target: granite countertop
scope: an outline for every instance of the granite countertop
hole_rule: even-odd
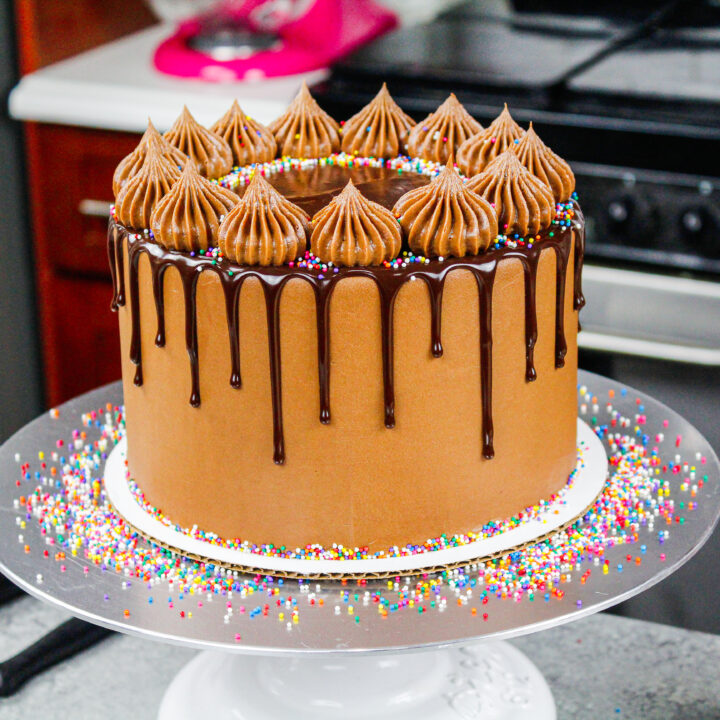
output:
[[[312,84],[326,77],[327,70],[253,82],[214,83],[170,77],[155,70],[152,64],[152,55],[158,44],[174,31],[172,26],[160,24],[47,67],[25,76],[9,95],[10,116],[17,119],[123,131],[142,132],[146,128],[149,115],[160,131],[169,129],[185,103],[201,124],[210,125],[227,110],[233,99],[238,99],[245,112],[265,124],[282,114],[296,93],[303,79]]]
[[[599,614],[567,625],[511,641],[542,670],[554,694],[560,720],[626,718],[649,720],[671,720],[690,717],[706,720],[720,718],[720,685],[717,681],[717,668],[720,664],[720,637],[606,614]],[[0,699],[0,717],[4,720],[25,720],[29,718],[126,720],[153,720],[166,687],[182,666],[192,658],[196,651],[118,634],[31,681],[12,698]],[[0,660],[6,659],[68,617],[64,612],[27,596],[0,609]]]

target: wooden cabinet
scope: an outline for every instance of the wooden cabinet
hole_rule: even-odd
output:
[[[120,376],[119,342],[116,315],[110,311],[111,288],[106,249],[108,212],[112,196],[111,178],[118,161],[135,147],[140,135],[36,123],[25,123],[26,165],[40,342],[44,369],[46,403],[52,406]],[[19,69],[23,74],[151,25],[155,21],[143,0],[75,0],[71,2],[48,2],[44,0],[14,0]]]
[[[73,0],[66,2],[55,0],[15,0],[14,5],[19,64],[21,73],[25,74],[146,27],[156,22],[146,2],[138,0]]]
[[[120,377],[119,341],[116,315],[110,311],[111,287],[106,248],[108,216],[112,198],[112,175],[119,160],[136,146],[140,135],[43,124],[29,123],[25,126],[28,163],[39,327],[45,374],[46,400],[51,406],[80,393]]]

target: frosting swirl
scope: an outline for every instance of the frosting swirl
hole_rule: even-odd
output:
[[[407,145],[409,154],[413,157],[419,157],[425,160],[443,163],[456,154],[458,147],[471,136],[476,134],[482,130],[482,125],[471,117],[453,93],[447,98],[437,110],[413,127],[409,134]]]
[[[575,177],[568,163],[544,144],[535,131],[531,122],[528,130],[518,144],[513,148],[523,166],[550,187],[556,202],[566,202],[572,194],[575,188]]]
[[[399,198],[393,209],[394,214],[404,231],[411,249],[415,252],[430,257],[477,255],[487,249],[498,233],[497,214],[485,199],[468,189],[449,160],[446,166],[430,184],[410,191]]]
[[[516,144],[515,141],[523,137],[525,132],[512,118],[506,104],[498,117],[485,129],[468,139],[459,147],[457,155],[457,165],[467,177],[481,173],[493,159]]]
[[[149,228],[152,211],[161,198],[169,192],[173,184],[180,176],[180,172],[176,165],[164,158],[157,142],[148,146],[144,161],[139,171],[129,178],[122,187],[116,198],[115,208],[117,217],[125,226],[133,228]]]
[[[403,112],[393,99],[387,89],[386,82],[373,100],[345,123],[342,130],[342,150],[349,154],[390,159],[396,157],[406,150],[407,137],[411,128],[415,125],[415,121]]]
[[[230,146],[223,138],[199,124],[185,105],[182,112],[169,131],[164,134],[165,139],[192,159],[198,171],[205,177],[216,178],[229,173],[233,166],[232,152]]]
[[[184,166],[187,156],[168,142],[155,128],[149,119],[147,128],[136,148],[121,160],[114,172],[113,179],[113,192],[116,199],[121,189],[128,179],[138,172],[144,161],[149,146],[156,145],[164,157],[178,167]]]
[[[310,219],[304,211],[285,198],[271,186],[260,173],[256,171],[239,203],[226,215],[219,228],[218,247],[228,259],[246,265],[277,266],[296,258],[305,251]]]
[[[498,217],[500,232],[505,234],[534,235],[550,226],[555,214],[555,204],[551,189],[526,169],[512,150],[507,150],[490,163],[484,172],[470,179],[466,187],[482,196],[493,205]]]
[[[312,96],[305,82],[303,82],[301,89],[284,114],[268,125],[275,138],[281,155],[299,158],[317,158],[327,156],[340,150],[339,124],[320,108]]]
[[[402,240],[400,229],[391,212],[382,206],[365,198],[350,180],[341,193],[335,197],[330,203],[315,214],[312,220],[312,231],[311,242],[312,252],[324,262],[331,262],[337,265],[351,266],[358,265],[364,266],[379,265],[384,261],[391,260],[399,254]]]
[[[169,249],[183,251],[194,251],[205,250],[214,245],[218,234],[220,220],[238,201],[237,195],[231,191],[211,182],[199,174],[194,163],[187,162],[179,178],[170,190],[158,203],[152,213],[150,220],[150,226],[156,242]]]
[[[253,163],[262,163],[267,162],[275,158],[277,147],[274,136],[270,130],[244,113],[236,99],[229,110],[216,123],[211,126],[210,131],[222,137],[231,147],[234,166],[242,166]]]

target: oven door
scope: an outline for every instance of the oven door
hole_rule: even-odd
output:
[[[720,449],[720,282],[586,265],[582,278],[587,304],[581,315],[583,329],[579,337],[581,367],[603,374],[651,395],[683,415],[703,433],[716,450]],[[657,586],[614,609],[619,614],[720,634],[720,617],[715,596],[720,583],[720,533],[716,532],[696,557]]]

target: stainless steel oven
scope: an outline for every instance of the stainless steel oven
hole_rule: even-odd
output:
[[[652,395],[689,419],[708,439],[716,450],[720,447],[720,282],[589,265],[583,275],[587,305],[582,315],[583,330],[580,336],[580,366],[609,376]],[[717,532],[695,558],[657,586],[617,607],[613,612],[710,632],[720,632],[720,615],[717,611],[716,590],[720,585],[720,539]]]

